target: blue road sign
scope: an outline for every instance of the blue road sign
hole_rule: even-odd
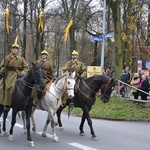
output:
[[[106,38],[115,36],[114,35],[114,33],[108,33],[103,36]]]
[[[92,36],[92,40],[102,42],[102,37]]]
[[[92,40],[102,42],[103,40],[103,38],[101,37],[96,36],[92,36]],[[113,31],[112,33],[108,33],[103,36],[106,38],[111,37],[115,36],[114,35]]]

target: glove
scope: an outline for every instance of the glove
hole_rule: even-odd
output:
[[[83,72],[84,71],[80,70],[77,72],[80,77],[81,75]]]

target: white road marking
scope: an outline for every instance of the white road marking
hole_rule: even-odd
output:
[[[69,145],[79,148],[83,150],[98,150],[91,147],[86,146],[78,143],[68,143]]]
[[[52,135],[47,133],[48,134],[46,134],[48,138],[53,139],[53,136]],[[36,132],[37,134],[42,135],[42,132]]]
[[[97,149],[90,147],[77,143],[69,143],[67,144],[78,148],[84,150],[97,150]],[[20,123],[15,123],[15,126],[23,129],[23,125],[19,124]],[[53,139],[53,136],[52,135],[47,133],[47,137],[51,139]],[[42,135],[42,132],[34,132],[37,134]],[[1,122],[3,120],[1,116],[0,119]],[[10,121],[8,119],[5,121]]]

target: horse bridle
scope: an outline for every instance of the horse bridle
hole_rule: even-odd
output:
[[[105,87],[103,95],[101,93],[101,97],[102,97],[106,96],[107,98],[111,97],[106,94],[107,88],[110,83],[112,79],[109,79],[107,83],[103,85],[103,87],[101,89]],[[84,84],[88,89],[91,93],[96,94],[98,94],[96,95],[100,97],[100,93],[99,95],[98,92],[93,91],[84,81],[83,79],[82,81]],[[81,92],[79,93],[81,93],[86,97],[89,99],[91,99],[89,97],[82,92],[80,88],[77,89]]]
[[[67,79],[75,79],[70,77],[71,78],[67,78],[67,76],[66,74],[64,85],[63,87],[66,87],[66,88],[63,88],[63,90],[58,87],[57,88],[55,83],[54,85],[55,91],[56,89],[58,93],[62,94],[66,92],[68,90],[74,90],[74,88],[67,88],[67,84]],[[54,94],[49,91],[57,100],[58,101],[59,100]]]
[[[32,72],[34,80],[36,84],[31,84],[27,82],[22,78],[21,80],[24,85],[32,89],[34,88],[39,91],[41,91],[43,90],[40,90],[38,84],[36,83],[38,83],[35,77],[35,73],[38,71],[41,71],[42,72],[41,68],[40,70],[36,70],[36,72],[33,68]],[[41,79],[40,78],[40,80],[41,80]]]
[[[112,79],[109,79],[107,83],[103,85],[101,89],[105,87],[104,91],[105,92],[101,94],[101,97],[105,97],[104,96],[108,98],[109,98],[111,97],[106,94],[106,93],[108,86],[110,83]],[[103,95],[102,96],[102,94],[103,94]]]

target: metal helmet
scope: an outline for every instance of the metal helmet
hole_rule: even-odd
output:
[[[18,43],[17,45],[18,40],[18,36],[17,35],[14,43],[11,47],[13,48],[14,47],[20,48],[19,47]]]
[[[79,55],[79,53],[78,52],[74,50],[72,53],[72,55]]]
[[[41,53],[41,55],[45,54],[48,55],[48,52],[45,50],[44,49]]]

